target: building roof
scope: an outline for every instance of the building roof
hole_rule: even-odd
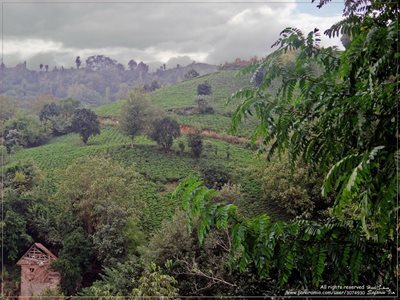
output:
[[[40,250],[46,257],[48,261],[57,259],[57,256],[55,255],[43,245],[40,243],[34,243],[22,257],[18,260],[17,265],[21,265],[23,261],[27,259],[31,260],[33,259],[29,257],[29,255],[35,248]]]

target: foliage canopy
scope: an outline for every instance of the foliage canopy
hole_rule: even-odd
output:
[[[397,97],[399,82],[398,66],[394,62],[399,59],[398,44],[398,17],[399,9],[397,4],[384,1],[349,1],[345,3],[344,18],[325,32],[330,38],[344,33],[351,37],[351,42],[343,52],[334,47],[324,48],[320,46],[320,32],[316,29],[305,35],[297,28],[286,28],[273,46],[278,46],[277,50],[268,56],[261,63],[250,66],[247,71],[263,70],[265,74],[259,86],[242,89],[232,96],[243,100],[233,117],[233,127],[236,128],[246,115],[254,113],[260,121],[255,133],[255,137],[262,137],[264,144],[271,145],[268,150],[270,158],[275,152],[287,153],[292,166],[300,159],[313,168],[318,169],[327,174],[322,191],[323,197],[336,191],[337,195],[334,207],[335,216],[358,220],[362,226],[364,234],[375,241],[383,242],[387,239],[393,240],[396,215],[396,166],[398,131],[396,120],[398,107]],[[296,56],[294,62],[286,62],[282,57],[287,53],[295,50]],[[275,94],[270,94],[269,89],[275,80],[282,83]]]
[[[181,199],[191,227],[194,221],[198,223],[197,231],[200,242],[213,230],[229,230],[231,238],[231,267],[243,272],[254,265],[260,278],[272,277],[276,279],[281,288],[307,288],[311,285],[317,288],[321,282],[336,284],[353,283],[374,284],[378,282],[395,289],[396,268],[394,258],[396,254],[395,240],[396,216],[396,167],[399,155],[397,148],[398,138],[397,116],[398,104],[397,97],[399,82],[398,65],[392,63],[398,60],[398,20],[399,8],[397,3],[382,1],[345,1],[344,18],[325,32],[330,38],[344,33],[350,36],[350,42],[343,52],[334,47],[324,48],[320,46],[320,34],[318,28],[305,35],[298,28],[285,28],[275,45],[278,49],[261,61],[248,67],[244,72],[262,73],[255,85],[236,92],[231,98],[242,100],[233,117],[234,131],[247,115],[255,115],[260,121],[254,133],[254,138],[262,138],[270,159],[274,153],[287,154],[292,168],[300,161],[326,175],[322,189],[322,196],[334,195],[335,200],[329,216],[315,221],[296,219],[290,222],[272,221],[269,216],[262,215],[249,219],[238,214],[236,205],[212,202],[215,191],[207,189],[197,178],[189,178],[178,187],[175,196]],[[287,53],[294,53],[294,62],[287,59]],[[274,85],[278,82],[278,89],[272,92]],[[321,6],[330,1],[320,1]]]
[[[143,90],[139,89],[134,89],[129,95],[128,101],[126,103],[122,108],[122,111],[120,125],[123,132],[130,136],[133,142],[134,138],[139,135],[149,130],[151,122],[154,117],[153,109],[149,103]]]
[[[150,135],[150,137],[160,145],[164,151],[169,151],[173,143],[173,139],[180,136],[180,129],[179,125],[175,120],[168,117],[166,117],[159,120],[155,120],[153,124],[153,129]]]
[[[73,131],[79,133],[84,143],[86,145],[90,136],[100,134],[100,124],[98,120],[97,115],[92,111],[88,109],[77,109],[74,113],[72,120],[71,125]]]

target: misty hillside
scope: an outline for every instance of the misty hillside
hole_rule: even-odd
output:
[[[78,59],[76,67],[68,69],[61,67],[55,67],[51,68],[47,65],[40,64],[40,72],[28,69],[25,62],[13,67],[7,67],[3,64],[0,68],[0,95],[18,98],[22,106],[28,106],[31,101],[40,95],[51,95],[60,99],[71,97],[89,105],[99,105],[114,101],[123,97],[129,89],[140,84],[147,85],[148,90],[154,90],[163,85],[169,85],[190,77],[212,73],[217,71],[217,66],[201,63],[195,63],[185,66],[178,65],[174,68],[168,70],[164,64],[156,72],[149,72],[149,66],[143,62],[137,63],[132,59],[126,68],[115,60],[101,55],[88,57],[84,66]]]

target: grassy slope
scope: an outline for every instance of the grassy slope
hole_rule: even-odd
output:
[[[138,137],[133,148],[129,146],[130,139],[121,133],[117,127],[104,126],[100,135],[91,137],[87,146],[83,145],[78,134],[71,134],[53,139],[47,144],[39,147],[23,149],[11,156],[11,162],[32,158],[41,169],[49,173],[56,173],[65,169],[74,160],[79,157],[90,156],[108,156],[124,164],[134,164],[139,172],[152,181],[162,184],[179,180],[189,175],[197,174],[200,166],[221,164],[236,173],[239,169],[254,163],[254,155],[252,151],[238,145],[231,145],[225,142],[213,139],[205,139],[203,155],[199,160],[193,159],[187,149],[183,155],[179,154],[178,145],[179,141],[186,141],[184,135],[175,141],[171,152],[165,153],[159,149],[155,143],[144,137]],[[227,149],[230,153],[230,159],[226,156]]]
[[[201,129],[209,129],[220,132],[229,133],[231,122],[230,114],[235,110],[237,102],[226,105],[227,98],[235,91],[248,85],[249,81],[248,76],[237,76],[238,71],[230,70],[228,71],[221,71],[196,78],[192,80],[184,81],[171,86],[167,86],[149,94],[150,99],[154,105],[163,109],[179,108],[191,106],[195,106],[195,100],[197,96],[197,85],[207,80],[212,85],[212,95],[208,96],[207,100],[214,109],[216,114],[202,115],[189,115],[187,116],[170,113],[179,123],[186,124],[197,127]],[[95,109],[96,113],[101,116],[108,117],[119,117],[124,100],[101,106]],[[238,135],[249,136],[253,127],[254,129],[254,122],[249,121],[244,124]]]
[[[43,146],[21,150],[11,156],[11,162],[29,158],[33,159],[41,170],[59,180],[60,175],[71,162],[79,157],[94,156],[107,156],[125,165],[135,165],[137,171],[143,175],[148,181],[149,186],[148,205],[149,211],[145,214],[149,216],[156,211],[163,212],[150,218],[149,224],[145,226],[150,228],[160,224],[161,220],[173,212],[175,205],[165,193],[173,190],[180,179],[192,175],[198,174],[201,167],[205,165],[222,165],[229,170],[237,183],[248,185],[249,180],[245,175],[244,169],[258,163],[253,151],[248,149],[243,145],[233,145],[216,139],[204,139],[204,148],[202,157],[198,160],[192,158],[187,147],[183,155],[179,154],[178,144],[181,140],[186,143],[186,137],[182,136],[174,142],[171,152],[165,153],[160,150],[155,143],[144,137],[138,137],[133,148],[129,146],[131,140],[121,133],[117,126],[103,126],[100,135],[90,138],[88,143],[85,147],[77,134],[71,134],[53,139]],[[248,83],[247,79],[235,77],[236,71],[224,71],[163,88],[150,94],[151,99],[155,105],[164,109],[194,105],[194,101],[198,84],[207,80],[212,84],[213,93],[209,101],[216,111],[214,115],[176,116],[179,122],[222,132],[228,132],[231,120],[229,116],[221,115],[233,110],[234,105],[225,106],[226,99],[234,91]],[[121,101],[96,108],[96,112],[102,116],[111,116],[118,117],[123,102]],[[227,157],[228,151],[231,157]]]

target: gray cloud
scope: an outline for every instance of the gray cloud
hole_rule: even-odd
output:
[[[269,51],[269,47],[283,28],[297,22],[307,28],[312,27],[312,22],[322,23],[337,20],[337,16],[330,18],[297,13],[295,3],[273,1],[269,4],[207,3],[198,4],[190,3],[173,4],[169,3],[135,3],[123,4],[119,3],[27,4],[5,3],[4,8],[4,38],[5,62],[11,65],[24,60],[28,60],[28,65],[35,65],[46,59],[46,64],[55,64],[69,66],[73,65],[75,56],[79,55],[84,58],[90,55],[99,54],[109,55],[125,65],[132,57],[136,60],[151,61],[156,65],[170,60],[176,57],[176,61],[183,57],[187,57],[191,60],[221,63],[240,57],[247,58],[254,55],[263,56]]]

